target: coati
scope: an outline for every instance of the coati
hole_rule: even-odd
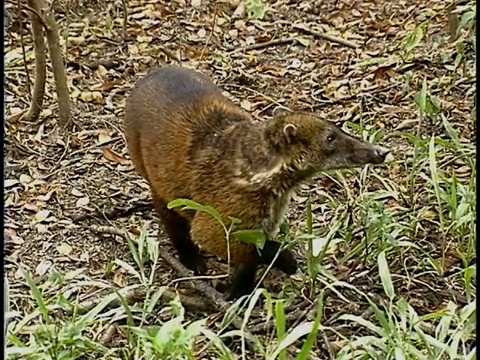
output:
[[[281,245],[274,239],[292,192],[302,182],[323,170],[383,163],[388,152],[386,148],[367,143],[348,135],[329,121],[307,112],[286,112],[276,115],[269,121],[255,122],[249,114],[222,94],[221,90],[204,74],[182,67],[168,65],[151,72],[137,83],[127,99],[124,123],[128,151],[136,170],[150,185],[154,206],[168,235],[179,254],[180,261],[197,274],[204,273],[206,264],[198,248],[227,260],[227,247],[224,229],[206,213],[167,209],[167,203],[178,198],[184,198],[215,207],[225,219],[232,217],[242,220],[237,229],[262,229],[268,238],[260,254],[254,246],[231,238],[230,259],[235,264],[228,299],[235,299],[253,291],[257,265],[271,263]],[[273,265],[287,274],[295,273],[298,265],[291,251],[283,250]]]

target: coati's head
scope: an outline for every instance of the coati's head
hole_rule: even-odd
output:
[[[292,167],[297,170],[315,173],[319,171],[356,167],[368,164],[379,164],[383,162],[390,151],[386,148],[368,143],[347,134],[334,124],[315,115],[303,112],[280,112],[275,115],[265,127],[265,137],[274,151],[282,157],[288,167]]]

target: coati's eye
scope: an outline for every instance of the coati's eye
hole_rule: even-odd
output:
[[[335,137],[333,134],[329,134],[327,137],[327,141],[330,143],[334,141]]]

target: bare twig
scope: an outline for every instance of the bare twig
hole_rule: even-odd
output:
[[[233,50],[232,53],[237,52],[242,52],[261,49],[272,46],[287,44],[297,42],[297,39],[294,37],[289,38],[277,39],[261,43],[255,44],[254,44],[237,49]]]
[[[331,100],[323,100],[318,98],[314,95],[311,95],[312,99],[320,103],[329,105],[333,105],[347,101],[349,101],[356,98],[360,98],[367,95],[371,96],[380,92],[386,91],[398,86],[398,84],[394,83],[385,85],[377,84],[364,88],[362,92],[353,94],[339,98]]]
[[[125,235],[124,231],[121,230],[114,227],[106,226],[93,225],[89,225],[84,227],[98,234],[106,234],[115,235],[120,237],[125,240]]]
[[[360,45],[351,42],[344,39],[340,38],[330,35],[317,31],[313,30],[302,25],[296,24],[295,24],[291,26],[295,29],[309,34],[326,40],[332,42],[336,43],[352,48],[357,49],[355,48],[360,48]]]
[[[326,348],[329,355],[329,360],[334,360],[335,358],[335,354],[333,350],[329,340],[324,330],[320,329],[319,331],[322,337],[325,348]]]
[[[198,69],[204,56],[204,54],[209,43],[214,33],[215,28],[217,20],[218,4],[218,0],[216,0],[215,3],[214,12],[211,30],[209,35],[200,55],[198,62],[196,66],[196,69]]]
[[[46,69],[46,46],[44,36],[43,26],[37,15],[31,10],[29,13],[32,29],[32,36],[34,41],[35,61],[35,78],[34,87],[30,107],[25,117],[28,121],[36,121],[38,118],[42,109],[45,91]],[[40,13],[41,9],[38,7],[38,3],[34,0],[28,0],[30,6],[36,13]]]
[[[185,307],[191,310],[202,311],[206,311],[212,307],[201,299],[197,297],[188,297],[183,295],[179,295],[180,300]],[[145,288],[138,288],[125,292],[122,296],[125,303],[131,305],[145,299],[147,292]],[[103,300],[102,298],[96,298],[98,299],[85,301],[79,304],[77,309],[79,314],[83,314],[91,310]],[[165,302],[175,299],[177,295],[175,292],[165,289],[162,294],[161,299]],[[107,308],[110,309],[122,306],[121,298],[116,298],[108,304]]]
[[[100,65],[108,69],[114,68],[119,65],[121,60],[126,60],[122,58],[117,58],[115,59],[102,59],[96,60],[86,64],[84,65],[87,67],[91,70],[96,70]]]
[[[72,0],[66,0],[66,28],[69,29],[70,27],[70,1]],[[64,54],[67,54],[68,52],[68,51],[69,31],[65,31],[67,32],[64,32]]]

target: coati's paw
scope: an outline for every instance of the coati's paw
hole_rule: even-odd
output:
[[[297,272],[298,267],[297,262],[293,254],[290,250],[283,250],[279,255],[275,263],[275,267],[276,267],[284,272],[288,275],[291,275]]]
[[[246,295],[250,295],[253,290],[246,287],[238,287],[232,286],[228,291],[226,297],[226,301],[234,301]]]
[[[180,260],[183,265],[194,272],[195,275],[201,275],[206,273],[207,269],[206,261],[204,259],[200,254],[191,254],[187,255],[185,254],[180,254]]]

